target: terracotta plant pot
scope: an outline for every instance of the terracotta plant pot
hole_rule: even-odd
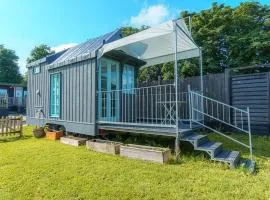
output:
[[[52,140],[56,140],[61,139],[59,138],[64,136],[64,135],[63,131],[47,131],[46,134],[46,138]]]
[[[33,129],[33,133],[34,137],[39,138],[43,138],[45,135],[44,128],[42,127],[37,128]]]

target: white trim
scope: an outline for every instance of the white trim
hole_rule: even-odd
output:
[[[95,125],[95,123],[83,122],[70,121],[66,120],[55,119],[45,118],[40,118],[32,117],[28,117],[29,119],[33,119],[47,121],[57,121],[62,122],[73,123],[82,124]]]

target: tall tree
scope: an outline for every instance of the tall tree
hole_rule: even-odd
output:
[[[255,64],[262,64],[270,61],[270,7],[266,5],[262,5],[257,2],[244,2],[234,8],[221,4],[213,3],[211,8],[197,13],[189,13],[186,11],[181,13],[182,17],[192,15],[192,30],[193,37],[197,44],[203,48],[203,56],[204,72],[217,72],[222,71],[224,67],[240,67]]]
[[[139,70],[138,77],[138,82],[152,81],[158,80],[158,77],[161,76],[161,65],[156,65],[154,66],[146,67]]]
[[[240,4],[234,11],[232,17],[233,21],[232,26],[232,34],[228,35],[226,39],[228,44],[228,49],[229,63],[230,67],[235,67],[248,65],[259,64],[270,62],[270,24],[268,24],[270,21],[270,6],[264,6],[256,2],[246,2]]]
[[[0,45],[0,82],[13,83],[21,83],[22,79],[22,77],[19,71],[19,68],[17,62],[19,58],[13,50],[5,48],[4,45]]]
[[[42,44],[41,45],[35,46],[33,50],[32,48],[30,55],[27,59],[27,63],[30,63],[40,59],[47,56],[48,55],[55,53],[48,45]]]
[[[27,87],[28,77],[28,73],[25,73],[23,76],[21,84],[25,87]]]

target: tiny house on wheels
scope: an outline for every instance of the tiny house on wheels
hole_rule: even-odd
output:
[[[207,97],[203,95],[202,62],[201,50],[194,41],[184,19],[169,21],[132,35],[122,39],[120,29],[92,39],[59,53],[54,54],[28,64],[28,93],[27,124],[47,124],[62,125],[66,131],[94,136],[99,134],[99,130],[114,130],[126,132],[134,132],[150,134],[174,136],[176,140],[176,152],[178,152],[179,140],[191,142],[196,150],[206,151],[212,159],[222,161],[234,166],[239,162],[239,152],[233,151],[225,151],[220,143],[208,141],[207,136],[197,135],[192,130],[202,127],[210,128],[205,122],[209,119],[223,123],[247,134],[250,142],[246,144],[236,140],[216,130],[216,132],[248,148],[252,151],[249,116],[249,109],[239,109]],[[143,87],[136,87],[136,75],[139,68],[159,64],[174,61],[174,84]],[[179,60],[187,59],[197,57],[200,66],[201,78],[200,91],[194,91],[191,87],[185,88],[181,87],[178,70]]]

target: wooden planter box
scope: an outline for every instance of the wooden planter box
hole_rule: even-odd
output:
[[[87,140],[88,139],[83,138],[68,136],[64,137],[61,137],[60,140],[61,143],[77,147],[82,145],[86,145],[85,144]]]
[[[99,152],[111,154],[115,155],[120,153],[120,149],[121,143],[117,142],[110,141],[97,139],[93,139],[86,142],[86,145],[87,149]]]
[[[120,156],[122,156],[137,159],[148,161],[150,161],[160,163],[164,163],[168,162],[168,161],[171,156],[171,150],[166,148],[153,147],[140,145],[136,145],[128,144],[129,145],[121,146],[120,151]]]
[[[46,138],[52,140],[57,140],[64,136],[64,135],[63,131],[47,131],[46,134]]]

